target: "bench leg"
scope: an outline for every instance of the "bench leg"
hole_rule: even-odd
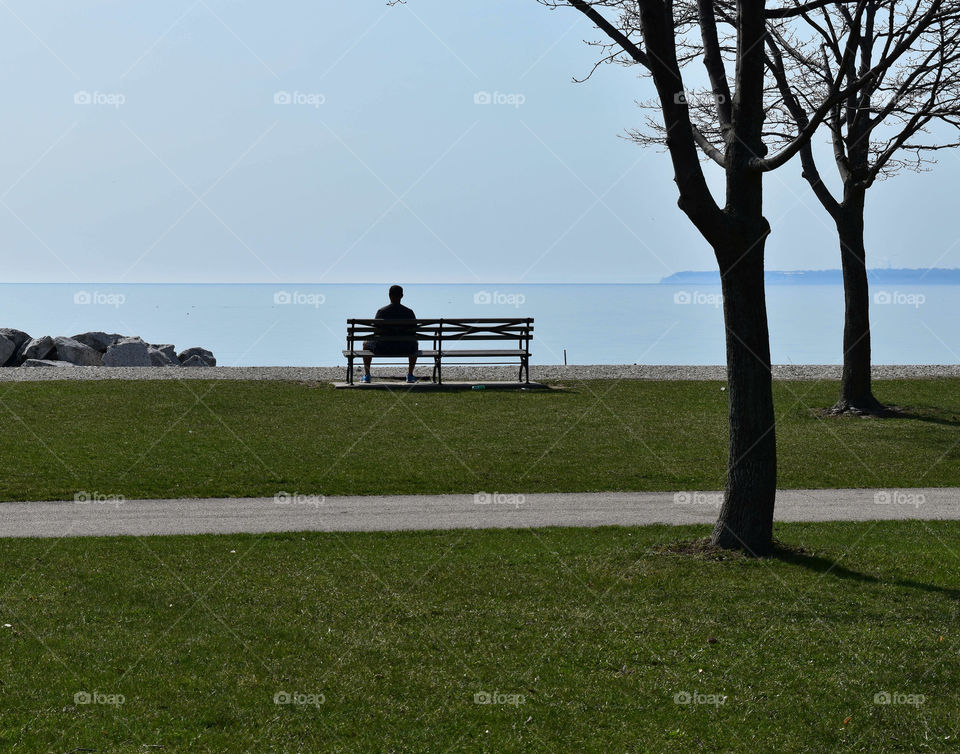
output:
[[[348,355],[347,376],[347,384],[353,385],[353,357]]]

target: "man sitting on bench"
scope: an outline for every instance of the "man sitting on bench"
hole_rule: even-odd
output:
[[[363,348],[379,356],[409,355],[406,383],[418,382],[413,373],[419,348],[417,339],[413,337],[410,341],[402,340],[381,341],[375,340],[363,342]],[[403,288],[398,285],[392,285],[389,290],[390,304],[379,309],[376,314],[376,319],[412,320],[417,318],[412,310],[400,303],[403,296]],[[401,336],[408,335],[415,336],[415,331],[408,326],[383,326],[374,334],[385,336]],[[361,383],[371,383],[370,369],[372,357],[363,356],[364,373],[361,379]]]

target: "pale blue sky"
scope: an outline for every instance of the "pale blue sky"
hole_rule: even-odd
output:
[[[164,2],[5,0],[0,9],[0,55],[7,117],[0,124],[0,228],[6,281],[215,282],[650,282],[677,270],[714,268],[712,253],[678,209],[667,156],[617,137],[642,122],[634,101],[652,94],[632,71],[605,66],[585,85],[570,82],[588,71],[595,54],[580,41],[597,35],[573,10],[550,12],[531,0],[416,0],[389,9],[383,1],[254,3],[231,0],[171,0]],[[934,173],[902,176],[870,192],[868,249],[871,266],[960,266],[955,211],[960,155],[947,153]],[[794,269],[838,267],[833,231],[792,163],[767,181],[767,214],[775,230],[768,246],[768,268]],[[475,104],[477,92],[501,94],[502,103]],[[276,93],[287,92],[300,102],[275,104]]]

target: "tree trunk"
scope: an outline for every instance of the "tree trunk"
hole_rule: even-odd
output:
[[[726,341],[729,439],[728,470],[723,503],[710,543],[728,549],[741,549],[757,557],[771,552],[776,483],[776,445],[769,338],[764,285],[764,248],[771,227],[763,216],[763,174],[752,166],[752,161],[767,154],[763,143],[764,109],[764,76],[763,41],[766,31],[763,0],[737,0],[738,25],[736,87],[732,102],[733,130],[726,146],[726,204],[724,210],[725,231],[717,235],[712,243],[721,274]]]
[[[717,250],[722,278],[723,304],[726,334],[729,422],[729,448],[728,471],[724,500],[711,540],[714,545],[730,549],[742,549],[756,556],[768,554],[772,547],[772,533],[776,486],[776,443],[769,342],[764,283],[764,244],[768,229],[764,220],[762,226]]]
[[[687,104],[678,95],[683,83],[677,56],[676,24],[672,3],[642,0],[637,3],[646,50],[637,59],[649,67],[656,87],[666,130],[666,142],[679,192],[678,205],[713,247],[721,273],[726,333],[729,413],[729,448],[728,471],[724,500],[711,541],[716,546],[764,555],[772,549],[772,526],[776,487],[776,449],[768,334],[764,290],[764,243],[770,228],[762,213],[763,173],[753,162],[767,153],[763,143],[764,114],[764,41],[767,31],[763,0],[737,0],[737,57],[734,92],[729,108],[719,108],[721,121],[730,120],[725,139],[726,204],[720,210],[702,173]],[[704,27],[705,44],[709,45],[714,33]],[[701,14],[701,24],[711,25],[710,14]],[[714,71],[714,88],[721,77]],[[587,3],[578,2],[589,15]]]
[[[853,412],[858,413],[875,413],[883,410],[884,406],[873,396],[871,385],[871,343],[869,319],[869,288],[865,260],[864,229],[864,198],[862,194],[854,197],[848,196],[836,221],[840,244],[845,306],[843,342],[843,363],[840,400],[832,408],[833,413]]]

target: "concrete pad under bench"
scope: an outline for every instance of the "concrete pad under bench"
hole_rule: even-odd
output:
[[[345,382],[336,382],[330,383],[337,389],[374,390],[386,390],[401,389],[420,392],[458,391],[472,390],[473,388],[482,386],[484,390],[547,390],[554,389],[547,385],[533,382],[485,381],[470,382],[464,381],[457,381],[438,383],[425,380],[414,383],[407,383],[402,379],[381,378],[370,383],[362,383],[357,381],[352,384]]]

